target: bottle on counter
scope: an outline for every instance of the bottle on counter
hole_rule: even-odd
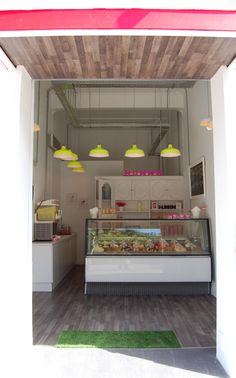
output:
[[[138,202],[137,208],[140,213],[143,209],[143,207],[142,202]]]

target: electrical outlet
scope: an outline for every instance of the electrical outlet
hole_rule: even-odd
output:
[[[86,198],[79,198],[79,207],[82,209],[87,209],[88,207],[88,199]]]
[[[73,204],[77,203],[78,199],[77,193],[67,193],[66,199],[67,197],[67,203],[69,204]]]

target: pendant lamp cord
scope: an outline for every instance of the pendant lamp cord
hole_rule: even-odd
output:
[[[190,166],[190,141],[189,124],[189,110],[188,99],[188,95],[187,88],[185,88],[186,105],[186,113],[187,129],[187,134],[188,150],[188,163]]]
[[[69,132],[68,128],[69,130],[68,124],[67,122],[67,128],[66,141],[66,145],[68,149],[68,139]]]
[[[137,126],[135,120],[135,85],[133,88],[133,119],[135,130],[135,134],[136,146],[138,145],[137,143],[138,135],[137,130]],[[135,169],[137,169],[137,159],[134,159]]]
[[[90,129],[92,127],[91,122],[91,89],[89,86],[89,115],[90,125]]]
[[[38,98],[37,105],[37,123],[39,126],[39,116],[40,110],[39,112],[40,106],[40,81],[38,81],[38,89],[37,94]]]
[[[162,95],[161,93],[160,100],[161,98],[160,107],[160,130],[159,134],[160,144],[159,142],[160,146],[160,150],[161,149],[162,133]],[[160,161],[161,162],[162,162],[161,158]]]
[[[208,113],[208,118],[212,118],[210,116],[210,103],[209,88],[209,83],[207,80],[207,99]]]
[[[81,126],[81,88],[79,86],[78,91],[76,87],[76,110],[77,108],[77,94],[79,91],[79,99],[78,104],[79,112],[78,116],[79,120],[79,126]]]
[[[170,88],[167,88],[167,108],[168,122],[170,124],[169,109],[169,92]]]

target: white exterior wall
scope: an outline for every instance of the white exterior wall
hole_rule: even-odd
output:
[[[213,129],[214,145],[215,185],[216,215],[216,267],[217,289],[217,357],[231,377],[236,377],[235,343],[236,329],[236,303],[235,299],[236,277],[236,173],[235,165],[236,115],[235,97],[236,75],[236,71],[222,67],[211,80],[213,118],[214,130]]]
[[[0,277],[1,299],[1,338],[4,351],[1,361],[0,376],[12,377],[17,376],[25,370],[25,376],[28,376],[28,362],[30,358],[30,349],[32,341],[32,315],[31,300],[32,295],[31,258],[31,243],[32,237],[31,232],[32,196],[32,155],[33,133],[33,116],[32,111],[34,94],[33,89],[33,83],[24,68],[20,66],[16,69],[5,60],[7,70],[1,64],[0,73],[1,90],[0,95],[0,104],[1,142],[2,163],[1,168],[1,231],[3,237],[1,247],[1,272]],[[2,62],[4,56],[0,50],[0,59]]]
[[[203,156],[205,160],[205,174],[206,178],[205,182],[206,186],[205,190],[206,192],[205,197],[190,200],[190,207],[192,208],[195,206],[206,207],[206,214],[210,220],[211,244],[213,255],[213,271],[212,294],[216,296],[215,267],[215,205],[214,182],[214,169],[213,146],[213,132],[208,130],[204,127],[200,127],[200,121],[210,115],[211,111],[207,93],[207,81],[198,81],[193,88],[187,90],[188,94],[189,120],[189,160],[188,164],[193,164]],[[187,169],[187,184],[189,184],[189,175],[188,166]],[[210,97],[210,89],[209,92],[208,90]]]

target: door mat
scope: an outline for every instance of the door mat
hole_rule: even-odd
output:
[[[174,332],[172,331],[85,331],[67,330],[60,333],[56,346],[62,348],[180,348],[180,344]]]

